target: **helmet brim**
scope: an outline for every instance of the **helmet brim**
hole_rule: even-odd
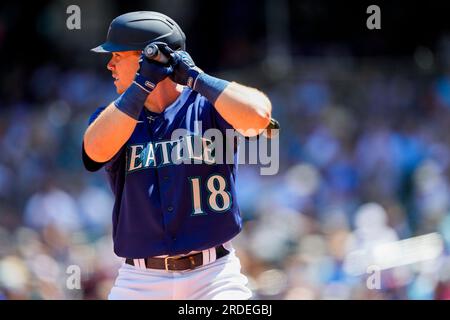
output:
[[[96,47],[91,49],[90,51],[98,53],[109,53],[114,52],[133,51],[137,51],[142,50],[142,45],[134,46],[130,46],[112,43],[113,42],[106,42]]]

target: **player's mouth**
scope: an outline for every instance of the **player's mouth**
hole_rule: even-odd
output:
[[[114,79],[114,83],[116,83],[119,79],[117,75],[112,75],[112,76]]]

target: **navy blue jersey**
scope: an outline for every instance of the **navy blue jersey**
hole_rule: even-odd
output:
[[[92,171],[97,170],[104,165],[115,200],[113,211],[113,229],[114,251],[119,257],[134,258],[141,258],[160,255],[173,255],[187,253],[193,250],[203,250],[223,243],[231,239],[239,233],[242,227],[242,222],[236,198],[237,143],[233,147],[234,164],[220,164],[209,161],[207,156],[200,164],[175,163],[169,155],[175,146],[183,140],[186,146],[190,138],[193,142],[200,134],[197,121],[201,121],[202,132],[210,128],[216,128],[223,132],[232,128],[220,115],[207,99],[186,87],[177,99],[161,113],[153,113],[144,108],[134,131],[120,151],[109,161],[103,164],[93,163],[83,151],[83,159],[86,167]],[[187,130],[188,136],[173,142],[172,132],[179,128]],[[105,107],[96,110],[89,120],[91,124]]]

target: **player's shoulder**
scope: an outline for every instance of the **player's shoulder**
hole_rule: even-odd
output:
[[[199,93],[193,90],[189,89],[190,91],[190,96],[188,100],[189,100],[202,109],[209,109],[213,107],[213,104],[205,97]]]
[[[204,125],[208,125],[208,122],[212,127],[217,128],[224,130],[229,129],[233,129],[232,125],[226,121],[216,109],[212,103],[205,97],[199,93],[192,90],[190,98],[194,105],[190,112],[195,112],[196,117],[202,119]]]

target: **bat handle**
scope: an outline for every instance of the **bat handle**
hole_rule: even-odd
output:
[[[169,59],[161,52],[156,44],[151,43],[144,48],[143,53],[147,59],[153,60],[159,62],[163,64],[169,63]]]

